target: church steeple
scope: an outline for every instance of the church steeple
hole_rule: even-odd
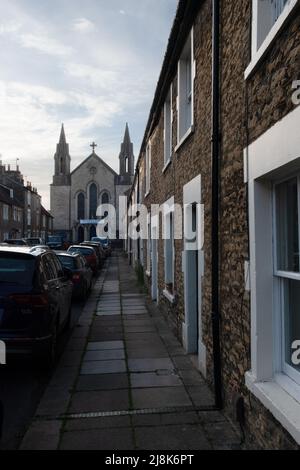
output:
[[[66,144],[66,140],[64,128],[64,124],[62,123],[61,131],[60,135],[59,144],[64,145],[62,144]]]
[[[129,185],[133,179],[134,171],[134,163],[133,144],[131,141],[129,131],[128,123],[126,123],[124,137],[123,141],[121,145],[121,149],[119,157],[119,172],[121,180],[125,183],[129,182]]]
[[[71,158],[69,154],[69,146],[66,141],[65,131],[64,128],[64,124],[62,124],[59,141],[57,145],[56,152],[54,156],[55,164],[55,173],[53,179],[53,184],[59,186],[66,186],[70,185],[70,164]]]

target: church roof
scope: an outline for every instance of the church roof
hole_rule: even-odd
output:
[[[75,173],[80,168],[90,159],[93,157],[99,160],[101,163],[103,165],[112,173],[116,176],[117,176],[117,173],[102,159],[94,152],[91,154],[74,169],[71,173],[71,175]]]

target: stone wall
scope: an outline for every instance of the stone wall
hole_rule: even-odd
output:
[[[254,448],[297,448],[296,443],[259,401],[252,396],[245,385],[245,372],[251,368],[250,357],[250,296],[245,287],[245,263],[249,258],[247,203],[247,187],[244,183],[243,150],[246,146],[294,108],[289,98],[292,94],[292,81],[297,79],[299,71],[300,16],[289,23],[261,64],[249,79],[245,81],[244,72],[250,61],[251,39],[251,0],[222,1],[221,18],[221,176],[220,185],[221,196],[220,223],[220,286],[222,377],[226,411],[234,421],[236,414],[235,409],[237,398],[244,397],[246,417],[245,431],[247,444]],[[144,201],[150,210],[151,204],[161,204],[173,195],[177,204],[183,203],[183,186],[201,173],[202,185],[202,202],[204,206],[204,276],[202,282],[202,308],[203,338],[207,351],[207,379],[212,387],[213,381],[212,338],[211,327],[211,125],[211,27],[211,1],[203,1],[194,23],[194,51],[196,63],[194,133],[175,151],[177,139],[177,113],[176,108],[177,86],[177,75],[173,76],[173,153],[172,162],[164,172],[163,109],[161,109],[157,125],[150,138],[152,147],[151,191]],[[175,281],[176,301],[173,306],[163,294],[164,284],[164,243],[159,239],[158,268],[159,300],[161,309],[178,337],[182,340],[182,323],[184,319],[184,280],[182,270],[183,240],[175,240]],[[151,280],[147,275],[146,282],[150,290]],[[144,243],[144,257],[146,266],[146,243]]]

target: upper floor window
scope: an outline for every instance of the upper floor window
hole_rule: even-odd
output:
[[[193,125],[193,93],[194,71],[193,37],[193,29],[188,38],[178,63],[178,143],[180,143],[191,129]]]
[[[254,57],[271,31],[274,26],[275,29],[275,24],[279,24],[285,14],[289,15],[289,12],[297,2],[297,0],[253,0],[252,29],[252,56]]]
[[[170,160],[172,155],[172,86],[171,86],[164,105],[164,162],[165,166]]]
[[[3,220],[7,220],[5,221],[9,220],[9,206],[5,204],[3,204]]]
[[[145,191],[146,189],[146,194],[148,194],[150,190],[151,178],[151,143],[150,141],[147,145],[146,150],[146,160],[145,164],[146,168],[146,186]]]
[[[97,188],[96,184],[92,183],[90,186],[89,191],[89,215],[90,219],[94,219],[96,218],[97,206]]]
[[[80,220],[84,219],[85,217],[85,198],[83,193],[80,193],[77,198],[77,219]]]

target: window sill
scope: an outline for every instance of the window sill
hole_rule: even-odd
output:
[[[171,294],[167,289],[164,289],[163,292],[164,297],[167,298],[168,301],[172,304],[174,304],[176,299],[175,295]]]
[[[251,372],[246,372],[246,386],[253,394],[273,415],[292,436],[299,445],[300,443],[300,402],[294,398],[280,385],[276,381],[262,382],[257,382]],[[298,388],[296,383],[293,388]],[[288,380],[287,376],[284,380]],[[300,385],[299,387],[299,393],[300,391]]]
[[[194,126],[192,125],[187,131],[176,146],[175,148],[175,152],[177,152],[180,148],[186,141],[189,137],[191,135],[194,133]]]
[[[172,161],[172,160],[171,156],[168,161],[166,163],[163,168],[162,173],[165,173],[167,169],[170,165]]]
[[[281,31],[285,25],[295,7],[299,6],[300,2],[299,0],[291,0],[290,5],[287,5],[285,9],[281,15],[271,29],[263,42],[255,54],[252,58],[250,63],[246,69],[244,74],[245,80],[249,79],[256,69],[266,54],[273,43],[277,36]]]

